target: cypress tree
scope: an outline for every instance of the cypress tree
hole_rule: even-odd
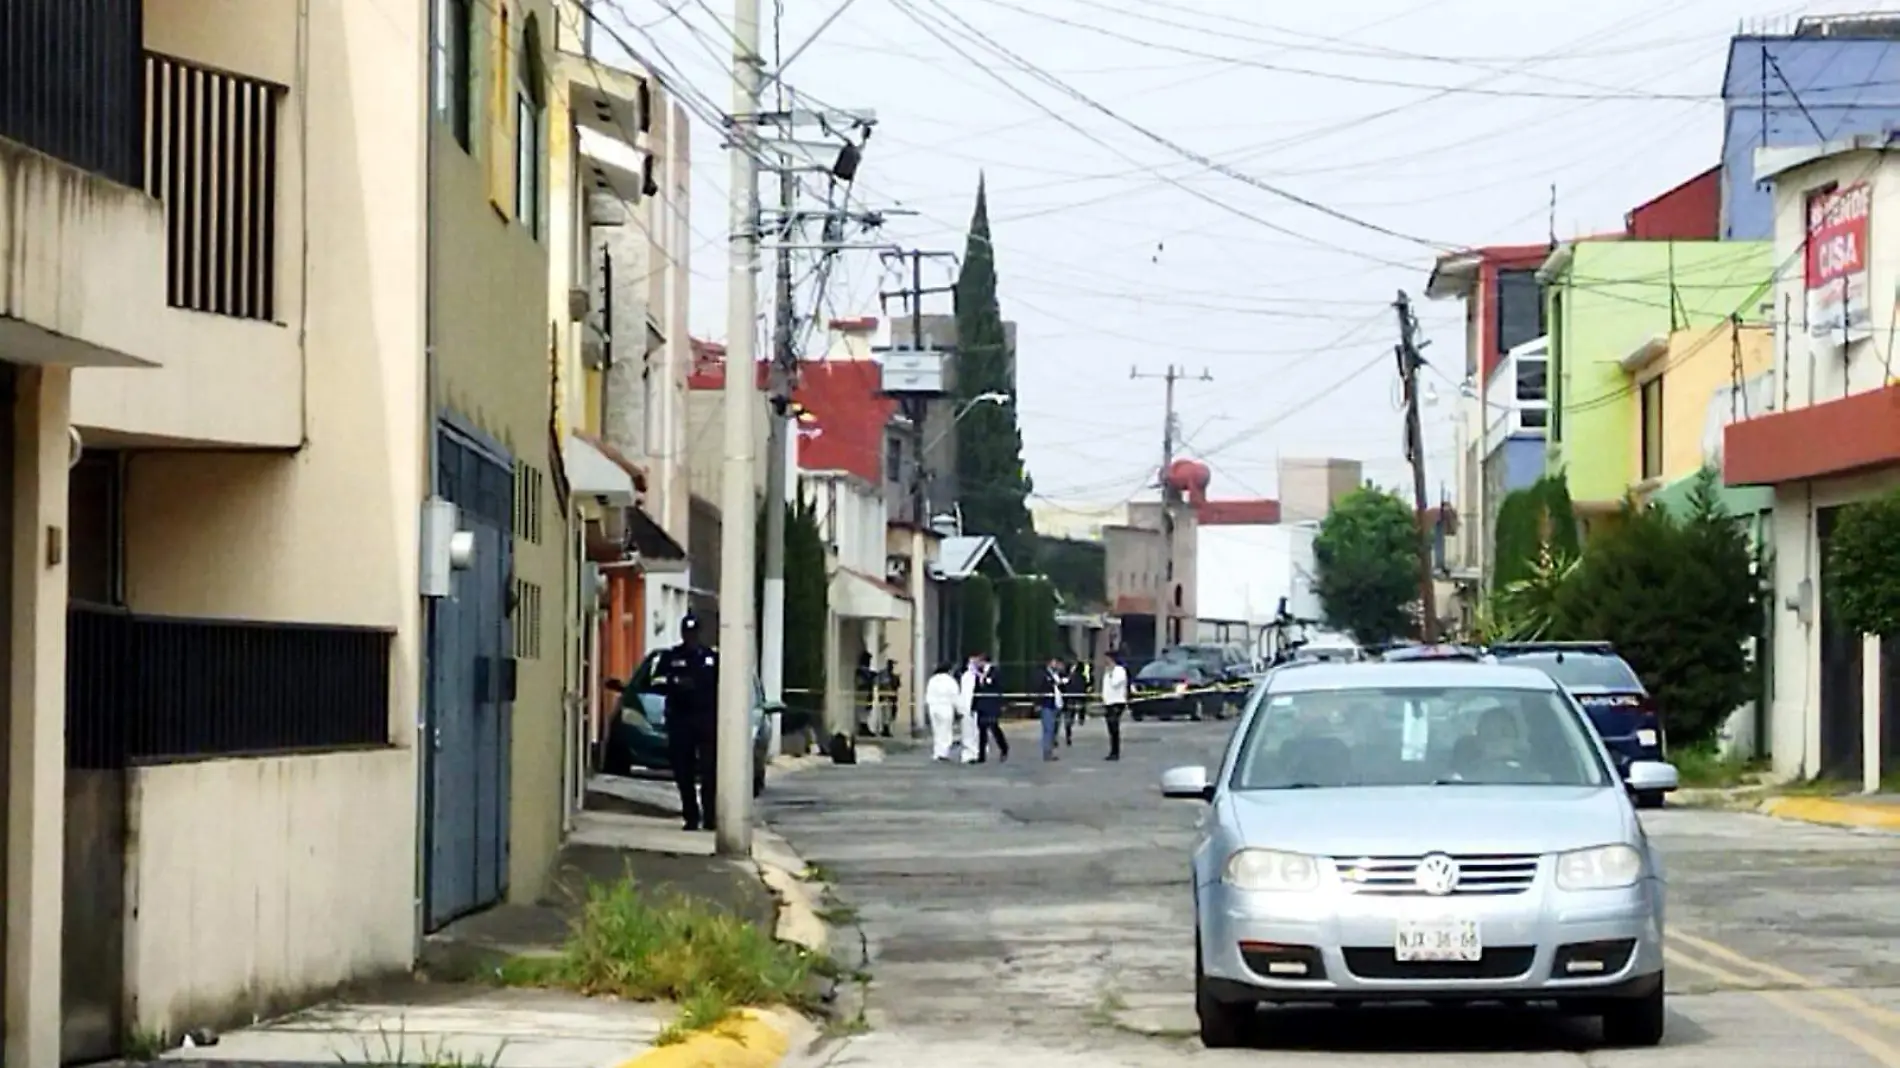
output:
[[[994,588],[989,578],[981,573],[976,573],[963,580],[958,591],[960,612],[961,648],[962,658],[977,652],[986,652],[994,659],[1001,659],[1000,651],[996,648],[997,608]]]
[[[1006,558],[1021,567],[1033,563],[1036,548],[1026,498],[1033,488],[1023,461],[1022,441],[1015,405],[975,404],[957,425],[957,473],[961,508],[968,533],[994,535]],[[960,406],[985,393],[1003,393],[1015,398],[1014,362],[997,296],[997,278],[987,210],[986,186],[981,178],[955,293],[957,338],[956,397]]]

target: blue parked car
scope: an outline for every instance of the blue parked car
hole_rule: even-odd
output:
[[[602,770],[609,774],[630,775],[635,768],[670,772],[670,757],[663,695],[657,691],[654,673],[663,649],[648,653],[632,676],[618,702],[607,743]],[[755,797],[763,792],[769,748],[770,714],[783,706],[768,705],[760,679],[755,674],[751,729],[753,744],[752,788]]]
[[[1633,669],[1608,642],[1521,642],[1492,644],[1488,651],[1498,662],[1540,668],[1571,693],[1587,713],[1616,762],[1619,773],[1627,775],[1630,765],[1637,762],[1663,762],[1666,754],[1666,737],[1655,701]],[[1661,808],[1666,790],[1637,792],[1638,807]]]

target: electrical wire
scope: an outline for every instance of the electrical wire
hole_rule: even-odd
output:
[[[1458,94],[1536,99],[1721,102],[1721,94],[1653,93],[1634,93],[1624,90],[1600,89],[1592,93],[1561,92],[1550,90],[1507,90],[1425,83],[1327,71],[1270,63],[1245,57],[1190,48],[1120,32],[1098,24],[1032,10],[1010,0],[980,0],[986,3],[1029,17],[1151,49],[1235,66],[1255,68],[1272,72],[1367,86],[1410,89]]]

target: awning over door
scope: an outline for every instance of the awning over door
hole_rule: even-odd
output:
[[[909,614],[909,601],[886,583],[856,571],[841,568],[832,575],[829,585],[829,600],[833,612],[843,618],[895,620],[907,618]]]
[[[600,448],[581,436],[570,434],[563,445],[563,459],[571,490],[575,495],[599,500],[608,505],[625,507],[635,505],[637,498],[637,488],[633,473],[610,457]]]

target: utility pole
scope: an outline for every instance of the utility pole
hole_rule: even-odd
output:
[[[1403,391],[1405,418],[1405,452],[1412,469],[1418,557],[1421,640],[1428,644],[1437,642],[1437,625],[1432,563],[1432,528],[1427,516],[1424,452],[1420,419],[1420,400],[1417,376],[1423,362],[1416,339],[1416,323],[1407,294],[1399,290],[1394,306],[1398,318],[1400,341],[1395,348]]]
[[[776,253],[776,323],[773,360],[768,385],[772,401],[768,415],[766,514],[766,539],[762,591],[761,680],[767,702],[782,702],[784,657],[783,625],[785,602],[784,567],[786,511],[790,498],[788,427],[797,363],[794,335],[796,328],[793,270],[789,220],[795,208],[796,183],[789,170],[779,172],[781,223],[785,228]]]
[[[733,25],[733,108],[727,132],[731,167],[727,347],[724,389],[724,460],[722,474],[722,534],[715,782],[716,851],[722,856],[750,856],[752,840],[751,739],[750,723],[756,643],[754,629],[754,472],[756,444],[752,420],[759,399],[754,366],[759,258],[758,166],[754,118],[759,109],[761,76],[759,0],[735,0]]]
[[[1179,644],[1189,638],[1183,635],[1176,600],[1177,518],[1181,501],[1178,488],[1173,485],[1170,474],[1178,443],[1179,427],[1176,405],[1176,383],[1188,377],[1184,368],[1170,364],[1163,374],[1143,373],[1131,366],[1130,379],[1161,379],[1165,384],[1165,401],[1161,467],[1159,472],[1167,589],[1164,593],[1165,611],[1157,614],[1166,618],[1168,624],[1156,636],[1157,647]],[[1196,381],[1213,382],[1211,372],[1203,370]]]
[[[909,519],[919,529],[927,527],[930,519],[926,489],[928,471],[927,466],[925,426],[929,409],[926,398],[920,395],[899,395],[899,404],[912,429],[912,465],[907,483]],[[879,293],[881,310],[893,297],[903,297],[908,306],[911,327],[908,351],[922,351],[929,348],[924,338],[922,300],[926,294],[953,293],[955,286],[925,287],[922,278],[923,264],[928,259],[955,259],[955,253],[912,249],[884,253],[886,259],[909,260],[909,284],[906,290]],[[923,680],[928,661],[925,655],[926,617],[923,603],[913,601],[911,631],[912,667],[911,734],[918,737],[926,730],[927,716],[924,705]],[[921,566],[922,560],[913,560],[912,567]]]
[[[776,110],[754,116],[755,126],[776,128],[778,137],[760,140],[759,149],[776,153],[774,170],[779,183],[779,209],[773,226],[776,279],[773,357],[767,378],[769,392],[765,546],[761,591],[760,678],[768,702],[784,700],[784,567],[786,511],[792,501],[792,451],[789,440],[798,367],[796,299],[792,256],[801,247],[797,239],[807,215],[797,210],[799,171],[826,171],[834,183],[854,178],[862,143],[802,143],[791,139],[797,127],[815,125],[830,130],[837,124],[863,131],[866,141],[876,120],[873,112],[817,113],[786,107],[786,87],[780,82]],[[855,218],[869,227],[882,218],[836,211],[826,205],[824,238],[816,250],[825,257],[847,248],[840,240],[844,221]],[[810,162],[827,150],[838,154],[828,166]],[[769,752],[776,756],[776,740]]]

